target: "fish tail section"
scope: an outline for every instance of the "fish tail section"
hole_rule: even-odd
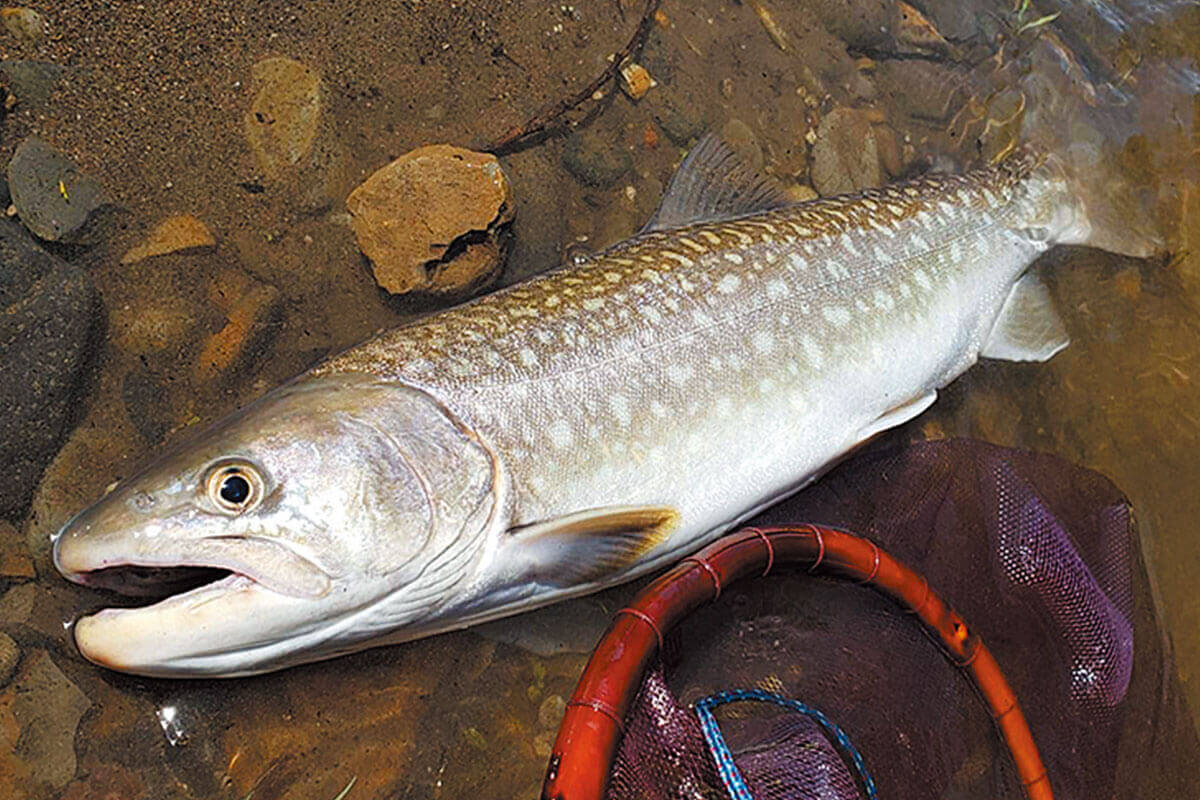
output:
[[[1145,258],[1164,251],[1165,246],[1156,215],[1156,187],[1153,177],[1137,166],[1136,151],[1142,143],[1135,104],[1111,96],[1089,80],[1060,43],[1047,36],[1030,55],[1030,66],[1019,84],[1026,104],[1020,139],[1037,149],[1051,154],[1046,165],[1065,180],[1073,200],[1076,218],[1057,239],[1058,243],[1085,245],[1124,255]]]

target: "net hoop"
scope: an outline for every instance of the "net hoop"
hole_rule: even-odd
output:
[[[720,539],[680,563],[645,589],[628,608],[618,614],[593,652],[564,714],[552,752],[542,791],[542,800],[602,800],[621,738],[624,719],[634,700],[646,671],[661,646],[662,637],[696,609],[720,596],[722,588],[746,577],[764,576],[779,565],[792,565],[816,574],[868,584],[917,617],[943,648],[947,657],[968,675],[986,703],[1014,761],[1029,800],[1052,800],[1053,796],[1046,770],[1016,697],[992,654],[959,614],[943,601],[926,579],[866,539],[830,528],[808,524],[797,526],[747,528]]]

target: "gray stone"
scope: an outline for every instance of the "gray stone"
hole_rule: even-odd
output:
[[[43,106],[50,98],[66,70],[61,65],[33,60],[12,60],[0,62],[0,72],[7,84],[8,88],[20,105]]]
[[[811,174],[814,187],[823,197],[880,186],[884,180],[876,135],[866,113],[860,110],[847,108],[836,108],[822,119],[817,130],[817,139],[813,148]]]
[[[566,169],[582,183],[588,186],[600,188],[611,187],[632,168],[632,158],[628,151],[618,142],[604,137],[592,131],[577,131],[567,139],[563,152],[563,163]]]
[[[0,462],[6,466],[0,473],[0,515],[11,516],[25,508],[40,474],[56,452],[69,422],[76,391],[89,355],[97,297],[88,275],[43,251],[21,227],[11,220],[0,219],[0,416]]]
[[[685,147],[694,139],[703,134],[705,129],[705,122],[702,116],[693,109],[678,101],[670,99],[665,99],[654,109],[653,114],[655,120],[669,139],[678,146]]]
[[[82,172],[72,161],[36,137],[29,137],[19,146],[8,166],[7,177],[14,204],[22,221],[34,234],[47,241],[73,241],[81,231],[94,211],[104,204],[104,192],[98,181]]]

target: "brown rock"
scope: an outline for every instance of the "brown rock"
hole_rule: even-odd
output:
[[[20,658],[20,652],[17,644],[11,637],[4,633],[0,633],[0,686],[7,685],[16,669]]]
[[[311,152],[319,129],[322,110],[322,83],[318,74],[301,63],[290,58],[274,57],[258,62],[251,69],[252,86],[256,93],[244,118],[245,134],[258,165],[268,177],[276,178],[290,168],[298,166]]]
[[[12,684],[0,696],[0,707],[9,712],[19,726],[19,737],[9,744],[17,758],[29,771],[31,781],[60,789],[74,777],[76,766],[74,743],[75,731],[83,714],[91,705],[89,700],[58,668],[45,650],[36,649],[27,655]]]
[[[90,765],[85,762],[83,769],[84,776],[71,782],[61,795],[60,800],[138,800],[147,796],[142,781],[137,774],[119,765],[109,764],[100,764]]]
[[[155,228],[144,243],[129,250],[121,259],[121,264],[129,264],[148,258],[178,251],[215,246],[215,240],[206,224],[191,214],[180,214],[168,217]]]
[[[278,290],[268,284],[249,281],[244,293],[236,295],[226,314],[226,324],[206,340],[195,365],[195,376],[198,381],[210,380],[228,371],[254,349],[254,343],[270,333],[270,323],[282,310],[282,297]]]
[[[18,531],[8,522],[0,521],[0,577],[12,579],[24,579],[36,577],[32,560],[26,549]]]
[[[376,281],[389,292],[399,294],[416,290],[444,294],[461,294],[480,288],[498,275],[507,251],[507,229],[514,213],[510,185],[496,157],[446,145],[434,145],[413,150],[374,173],[348,196],[346,203],[359,246],[372,262]]]
[[[37,12],[29,8],[21,7],[5,7],[0,9],[0,21],[8,32],[14,36],[34,44],[43,37],[46,29],[45,19]]]
[[[814,186],[822,197],[879,186],[884,182],[876,136],[869,113],[857,109],[836,108],[822,119],[816,133],[816,141],[813,147],[811,174]]]

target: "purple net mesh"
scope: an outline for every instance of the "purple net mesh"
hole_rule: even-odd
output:
[[[995,654],[1022,704],[1058,798],[1078,799],[1200,796],[1200,745],[1171,663],[1169,639],[1159,626],[1128,500],[1098,474],[1040,455],[965,441],[943,441],[863,455],[837,468],[811,489],[754,519],[755,524],[820,523],[865,535],[917,570],[970,622]],[[818,578],[785,574],[741,583],[687,620],[669,639],[663,659],[647,676],[629,716],[610,782],[609,800],[690,800],[728,798],[690,703],[718,691],[757,688],[794,698],[823,712],[845,731],[864,760],[883,798],[1023,798],[1022,786],[984,705],[967,679],[947,661],[914,620],[870,589]],[[759,800],[858,800],[867,796],[844,754],[808,716],[732,705],[718,712],[718,721],[751,794]]]

